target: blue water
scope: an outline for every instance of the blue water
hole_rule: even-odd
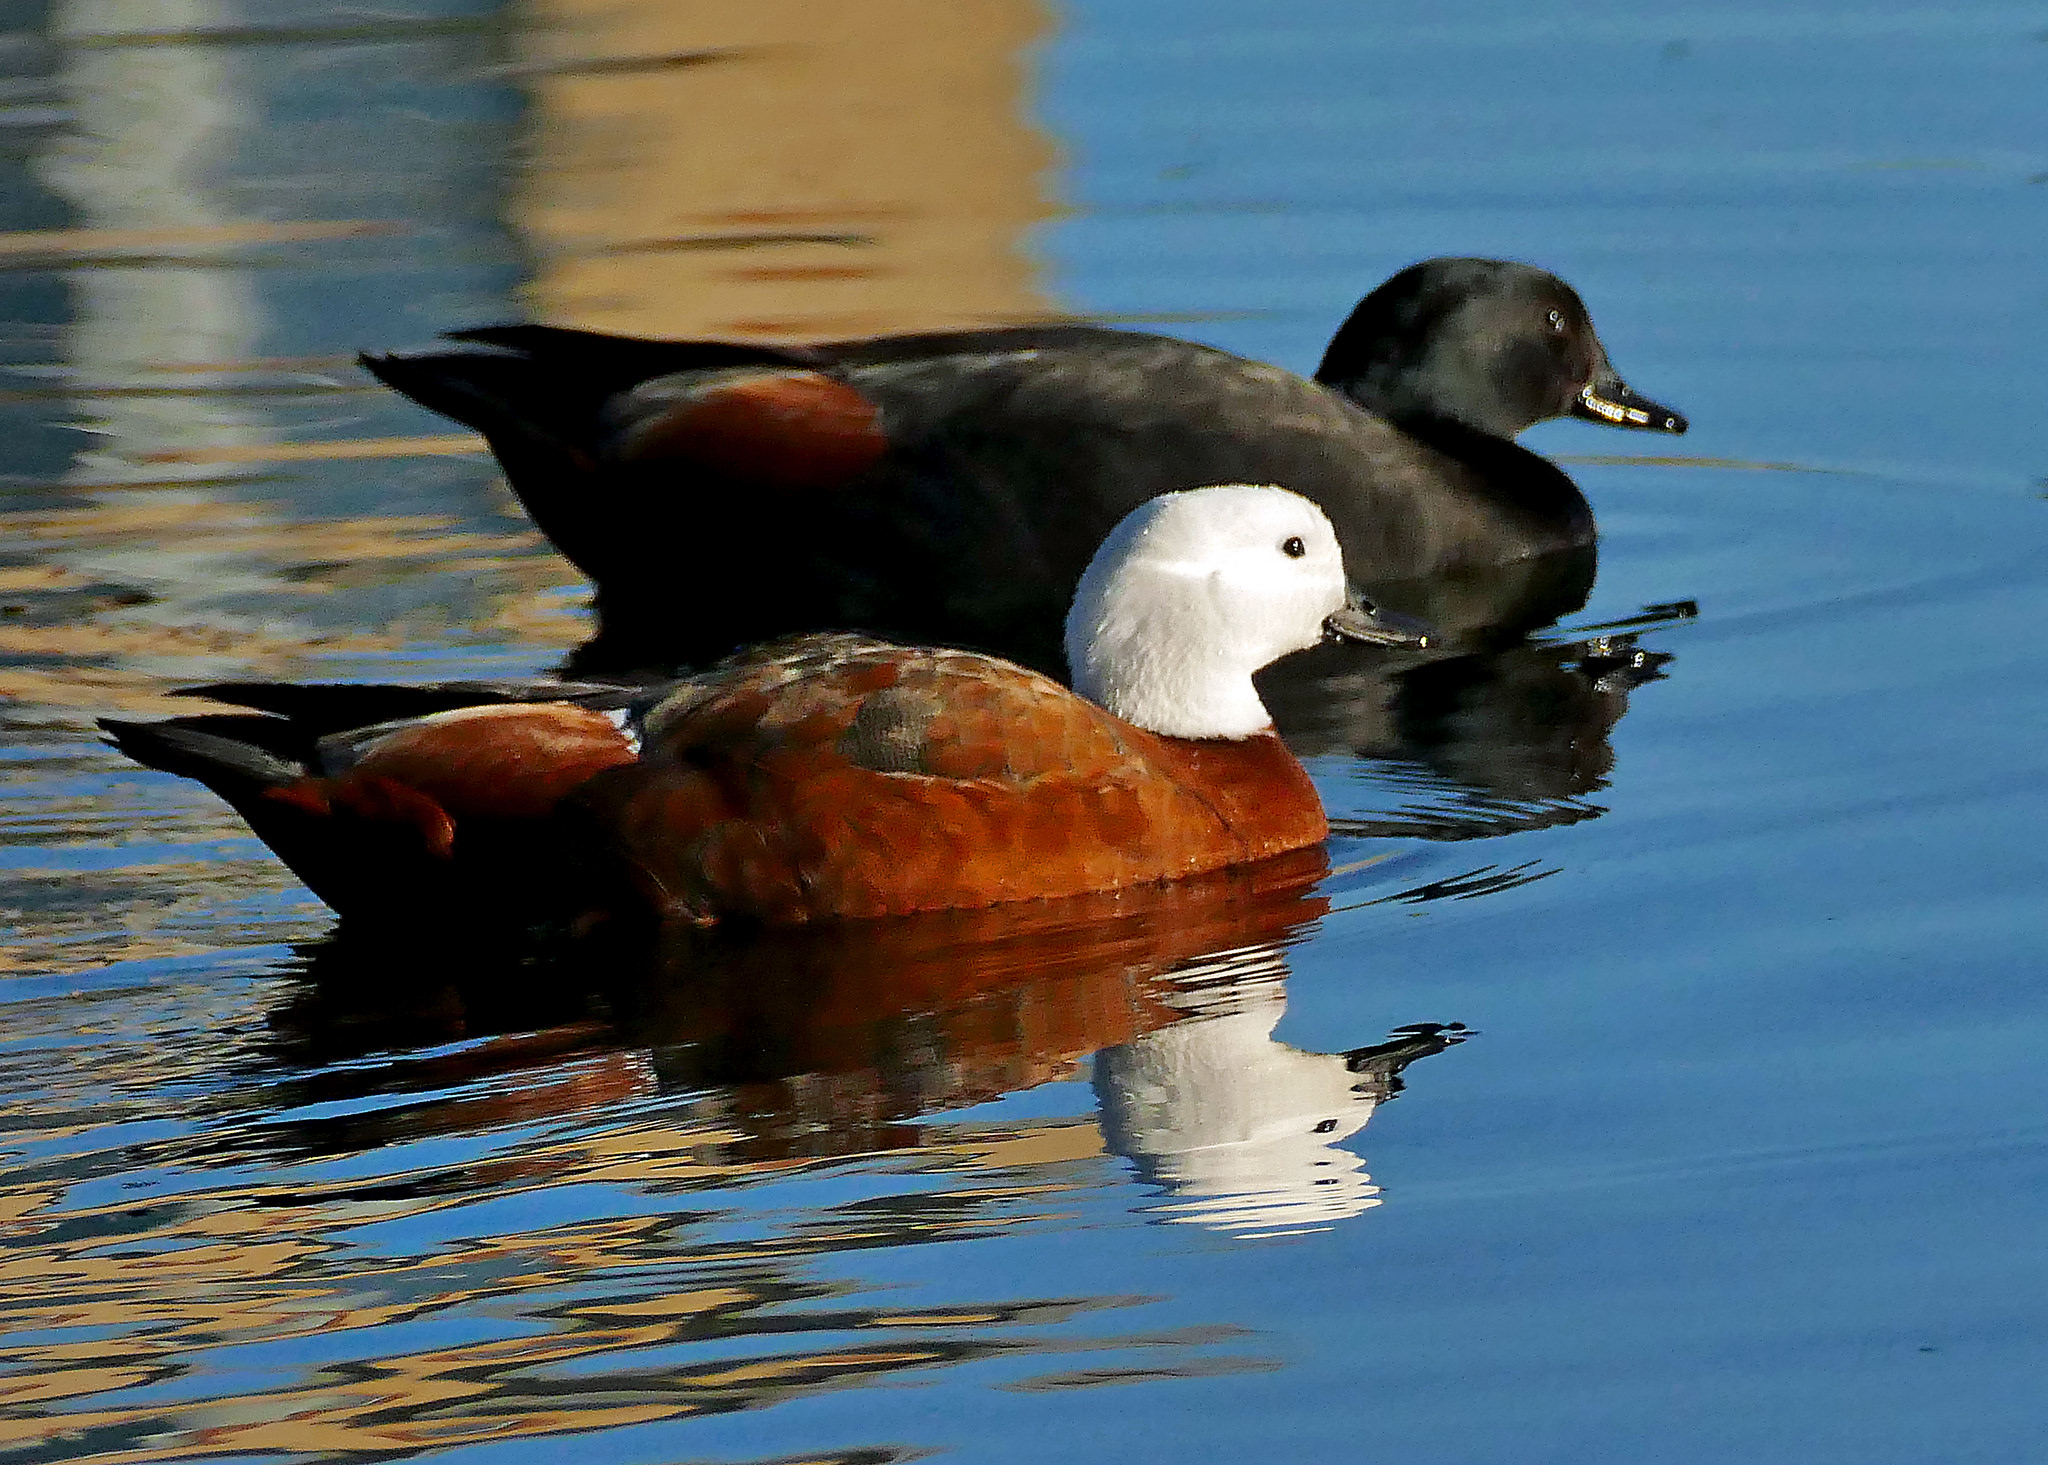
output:
[[[1451,706],[1442,741],[1386,762],[1324,751],[1313,771],[1345,835],[1319,895],[1254,913],[1198,907],[995,944],[768,954],[721,985],[426,962],[336,947],[327,917],[203,791],[124,767],[86,728],[185,682],[235,674],[430,678],[545,668],[585,630],[578,591],[476,456],[165,461],[138,450],[437,434],[446,425],[364,386],[347,353],[519,313],[533,262],[507,204],[538,123],[515,42],[482,6],[434,9],[477,28],[172,46],[231,114],[190,172],[215,221],[409,220],[405,233],[209,245],[201,259],[0,256],[0,461],[0,714],[6,721],[0,1060],[0,1460],[590,1459],[680,1461],[1406,1456],[1431,1461],[2031,1462],[2041,1457],[2048,1275],[2048,990],[2041,981],[2048,686],[2037,630],[2047,609],[2048,7],[1517,8],[1472,2],[1399,19],[1298,0],[1260,6],[1066,6],[1032,51],[1025,104],[1059,159],[1021,236],[1049,307],[1166,328],[1305,371],[1357,295],[1410,260],[1448,252],[1536,260],[1578,287],[1627,380],[1693,420],[1682,440],[1548,423],[1524,441],[1568,464],[1600,517],[1601,574],[1578,627],[1689,599],[1699,614],[1640,631],[1658,678],[1530,677],[1545,696]],[[77,80],[107,57],[28,5],[6,13],[0,217],[6,231],[195,227],[52,172],[69,139],[106,124]],[[1329,1057],[1450,1021],[1475,1035],[1410,1062],[1397,1103]],[[201,364],[189,396],[121,396],[165,360]],[[749,1006],[785,972],[818,983],[816,1001]]]

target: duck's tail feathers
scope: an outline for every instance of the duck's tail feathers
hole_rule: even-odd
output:
[[[451,333],[449,339],[467,348],[450,351],[362,353],[357,360],[379,380],[413,400],[482,433],[510,471],[515,458],[580,459],[586,472],[606,426],[602,416],[606,400],[644,381],[669,374],[765,365],[815,368],[822,364],[816,353],[772,346],[721,342],[665,342],[529,324],[507,324]]]
[[[622,487],[603,473],[607,440],[617,426],[606,405],[640,383],[669,374],[767,366],[814,369],[824,363],[816,353],[720,342],[660,342],[534,325],[502,325],[461,332],[453,337],[460,349],[362,355],[360,361],[377,379],[421,404],[482,433],[529,516],[560,552],[601,585],[619,555],[620,524],[631,523],[634,507],[618,502]]]
[[[146,723],[103,718],[99,724],[114,747],[140,764],[195,780],[219,795],[308,887],[338,913],[407,925],[432,914],[434,901],[449,883],[446,847],[454,826],[442,809],[428,796],[375,779],[350,801],[335,800],[327,781],[314,776],[308,730],[287,719],[256,714],[213,714]]]
[[[306,774],[306,756],[312,751],[304,733],[283,719],[261,715],[217,714],[148,722],[103,718],[98,723],[112,747],[144,766],[194,779],[235,803],[298,780]]]
[[[587,471],[596,448],[602,395],[581,391],[517,353],[475,349],[455,352],[359,354],[358,362],[381,382],[426,407],[480,432],[509,471]]]

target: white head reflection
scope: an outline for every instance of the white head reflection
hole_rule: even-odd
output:
[[[1176,974],[1169,1002],[1188,1011],[1189,1018],[1097,1054],[1093,1077],[1107,1146],[1133,1163],[1141,1179],[1159,1188],[1167,1199],[1148,1210],[1159,1219],[1252,1238],[1325,1229],[1379,1204],[1381,1192],[1366,1171],[1364,1158],[1340,1144],[1363,1127],[1379,1104],[1400,1090],[1400,1069],[1469,1036],[1461,1025],[1419,1024],[1374,1047],[1333,1054],[1307,1052],[1272,1039],[1285,1005],[1286,964],[1278,949],[1263,946],[1216,954]]]

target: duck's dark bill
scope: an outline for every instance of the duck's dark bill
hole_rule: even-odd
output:
[[[1395,612],[1381,609],[1355,594],[1345,607],[1327,617],[1323,623],[1325,638],[1391,646],[1428,647],[1434,632],[1424,621]]]
[[[1688,421],[1682,414],[1636,393],[1616,377],[1588,384],[1582,389],[1570,408],[1574,415],[1620,427],[1682,434],[1688,430]]]

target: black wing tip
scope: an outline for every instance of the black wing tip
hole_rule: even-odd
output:
[[[278,786],[304,774],[288,724],[271,717],[230,714],[141,722],[118,718],[96,719],[109,746],[142,766],[193,779],[229,796],[238,791]]]
[[[199,698],[221,702],[234,706],[261,709],[268,709],[269,703],[263,698],[266,691],[285,686],[322,684],[291,684],[256,681],[226,681],[214,683],[184,686],[171,689],[167,696]]]
[[[542,325],[530,322],[502,322],[444,332],[441,339],[468,344],[503,346],[512,344],[523,337],[529,338],[540,334],[586,336],[590,333]]]

